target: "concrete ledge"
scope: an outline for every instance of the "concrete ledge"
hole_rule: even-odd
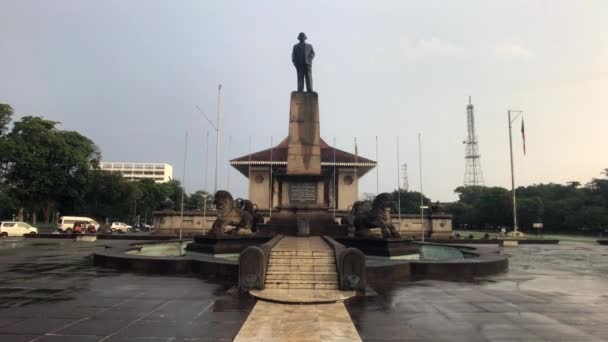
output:
[[[444,244],[461,244],[465,245],[476,244],[493,244],[500,245],[502,240],[503,239],[425,239],[425,242]],[[559,244],[560,240],[554,239],[518,239],[519,244]],[[414,241],[420,241],[418,238]]]
[[[601,245],[608,245],[608,239],[601,239],[597,240],[597,243]]]
[[[411,279],[429,279],[463,281],[471,281],[478,277],[486,276],[503,273],[508,270],[508,259],[506,255],[501,254],[499,248],[483,247],[469,247],[472,253],[478,254],[478,257],[474,257],[457,260],[440,260],[436,261],[426,260],[404,260],[388,259],[384,260],[372,259],[368,259],[366,271],[368,283],[373,286],[381,286],[391,282],[402,282]]]
[[[503,240],[502,240],[500,245],[504,247],[518,247],[519,244],[518,239],[505,239]]]
[[[227,236],[219,238],[215,236],[210,236],[198,235],[194,237],[194,241],[186,246],[186,250],[211,254],[223,254],[240,253],[249,246],[258,246],[271,240],[271,237],[265,236]]]
[[[106,250],[94,253],[93,256],[94,265],[142,273],[165,274],[188,274],[197,275],[207,278],[216,278],[224,280],[236,282],[238,278],[238,262],[234,260],[223,259],[210,256],[157,257],[128,254],[125,252],[136,249],[138,244],[125,244],[127,245],[116,247],[106,247]]]
[[[93,242],[97,241],[97,236],[95,235],[77,235],[75,240],[81,242]]]
[[[404,238],[374,238],[352,237],[334,237],[334,240],[348,247],[356,248],[360,250],[366,255],[383,256],[389,257],[416,254],[418,253],[418,246],[413,243],[413,240]]]
[[[178,238],[178,236],[170,235],[144,235],[122,234],[68,234],[63,233],[59,234],[28,234],[23,236],[26,238],[36,238],[40,239],[44,238],[57,239],[74,239],[78,237],[85,236],[92,236],[99,240],[123,240],[162,241],[173,240]]]

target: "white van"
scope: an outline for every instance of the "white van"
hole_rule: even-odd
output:
[[[4,237],[9,236],[23,236],[27,234],[38,234],[38,229],[28,224],[23,222],[12,221],[0,222],[0,236]]]
[[[79,222],[85,222],[87,226],[83,227],[82,226],[83,232],[91,223],[97,231],[101,225],[93,219],[88,217],[68,216],[63,216],[59,218],[57,225],[57,229],[62,232],[68,233],[72,233],[73,229],[74,223]]]

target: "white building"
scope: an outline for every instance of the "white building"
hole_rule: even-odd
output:
[[[125,179],[132,180],[151,179],[158,183],[162,183],[170,181],[173,177],[173,168],[171,165],[164,163],[137,163],[115,162],[101,162],[100,167],[102,170],[120,173]]]

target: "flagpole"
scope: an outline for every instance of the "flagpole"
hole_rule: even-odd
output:
[[[183,181],[181,199],[180,214],[179,239],[181,240],[182,238],[182,227],[183,223],[184,205],[184,201],[186,189],[185,186],[187,155],[188,137],[188,133],[186,130],[185,137],[184,159],[182,183]]]
[[[356,193],[357,201],[359,197],[358,190],[358,173],[357,171],[358,155],[357,139],[358,138],[354,137],[355,151],[355,162],[354,169],[355,179],[355,183],[357,186],[357,195]]]
[[[273,138],[271,135],[270,140],[270,177],[269,181],[270,185],[270,194],[269,217],[270,219],[272,215],[273,199],[273,171]]]
[[[230,191],[230,175],[231,167],[228,167],[227,178],[227,183],[226,190],[229,191]],[[229,142],[227,152],[228,155],[230,152],[232,141],[232,137],[230,134],[229,138]]]
[[[397,136],[397,175],[398,195],[398,216],[400,224],[401,222],[401,203],[400,198],[401,198],[400,177],[400,163],[399,142],[399,136]]]
[[[508,120],[509,138],[510,158],[511,178],[512,192],[513,214],[513,231],[516,232],[518,231],[517,220],[517,206],[516,197],[515,186],[514,163],[512,142],[512,122],[523,112],[519,110],[508,110]],[[511,113],[513,112],[518,114],[511,120]]]
[[[336,138],[334,135],[333,144],[333,179],[332,183],[333,201],[333,218],[335,222],[336,214],[337,203],[336,188]]]
[[[419,155],[419,166],[420,188],[420,204],[421,226],[421,233],[422,231],[421,238],[421,239],[423,243],[425,238],[424,219],[424,202],[423,189],[422,174],[423,176],[422,169],[421,144],[421,134],[420,131],[418,135]]]
[[[378,164],[377,163],[376,172],[376,195],[380,194],[379,193],[379,168],[378,149],[378,137],[377,135],[375,140],[376,154],[376,160]]]
[[[215,163],[215,170],[214,189],[214,193],[218,191],[217,185],[218,187],[218,174],[220,146],[220,114],[221,92],[221,84],[219,84],[218,87],[217,113],[216,128],[216,140]]]

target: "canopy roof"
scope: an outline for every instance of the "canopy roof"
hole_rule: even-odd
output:
[[[249,166],[287,166],[288,140],[286,137],[283,141],[274,147],[230,160],[230,164],[247,177],[249,173]],[[376,166],[376,162],[372,160],[344,151],[335,148],[329,145],[322,139],[320,139],[321,161],[321,167],[336,167],[357,168],[358,175],[362,176],[368,172]]]

